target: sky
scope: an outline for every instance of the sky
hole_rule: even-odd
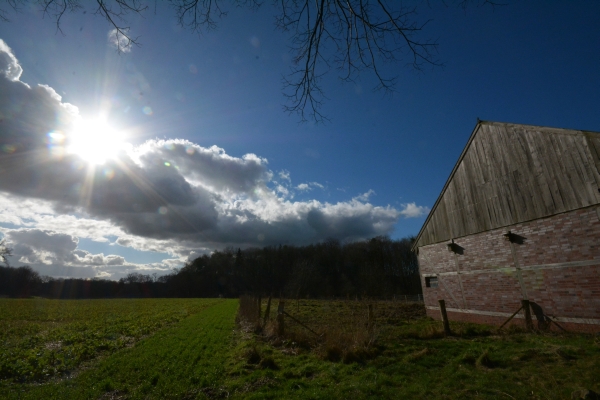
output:
[[[110,25],[90,9],[63,16],[59,33],[52,17],[42,13],[37,5],[25,5],[0,26],[0,233],[14,253],[9,259],[12,266],[28,265],[44,276],[118,279],[132,272],[163,275],[202,254],[230,247],[234,249],[284,244],[303,245],[334,238],[344,242],[386,235],[394,239],[417,235],[478,120],[485,120],[600,131],[600,3],[591,1],[509,1],[507,6],[484,6],[474,3],[467,8],[418,1],[415,22],[426,23],[419,39],[438,41],[436,58],[442,65],[413,70],[408,59],[381,67],[383,72],[396,78],[395,94],[373,90],[378,82],[365,71],[354,83],[343,82],[333,69],[320,80],[326,97],[322,110],[328,123],[300,122],[298,116],[285,113],[282,81],[293,65],[288,34],[275,30],[275,10],[266,4],[257,11],[231,8],[216,30],[200,35],[178,26],[172,9],[158,1],[142,16],[128,15],[130,31],[140,44],[117,52]]]

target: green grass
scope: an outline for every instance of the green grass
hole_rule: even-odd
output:
[[[600,393],[600,336],[550,333],[537,334],[512,330],[498,335],[490,326],[452,323],[456,336],[443,338],[441,324],[424,316],[422,308],[395,303],[375,303],[374,342],[364,346],[354,344],[354,356],[329,359],[327,349],[334,345],[344,347],[343,343],[318,338],[286,319],[288,334],[283,338],[261,335],[235,328],[235,315],[238,305],[236,300],[177,300],[179,305],[196,311],[142,336],[131,346],[103,352],[78,366],[70,377],[57,377],[41,383],[0,380],[0,398],[45,399],[199,399],[209,398],[262,399],[296,398],[301,399],[435,398],[440,399],[486,398],[493,399],[565,399],[578,389],[590,389]],[[343,332],[336,340],[354,340],[351,334],[363,330],[366,317],[366,302],[300,301],[298,309],[295,302],[286,303],[286,309],[318,332]],[[171,300],[139,300],[151,304],[157,310],[163,309]],[[64,307],[77,307],[78,301]]]
[[[75,301],[34,299],[0,299],[0,380],[3,384],[41,382],[57,376],[64,376],[75,370],[83,363],[133,345],[142,338],[199,312],[215,302],[215,300],[152,299],[148,300],[134,299],[120,300],[79,300]]]
[[[139,341],[135,346],[123,349],[96,362],[79,372],[76,377],[40,385],[30,384],[4,386],[8,391],[8,398],[57,399],[122,398],[138,399],[155,398],[176,399],[201,397],[218,389],[217,385],[223,378],[225,361],[229,352],[233,347],[231,343],[237,300],[223,300],[209,301],[199,301],[209,307],[181,321],[176,325],[161,330],[149,337]],[[195,302],[188,300],[181,300],[182,304]]]
[[[520,399],[559,399],[570,398],[573,391],[588,388],[600,393],[600,337],[591,335],[544,333],[525,333],[514,329],[498,335],[494,327],[480,325],[453,323],[452,328],[458,335],[447,338],[443,336],[441,323],[425,317],[417,305],[409,306],[388,302],[375,303],[376,340],[364,357],[359,356],[349,360],[327,361],[327,352],[322,347],[332,345],[308,339],[312,336],[290,321],[286,321],[291,332],[288,340],[255,336],[244,343],[245,348],[238,351],[237,362],[232,362],[228,369],[230,376],[226,386],[235,398],[306,398],[310,399],[347,398],[357,399],[378,398],[424,398],[447,399],[477,398]],[[288,311],[319,332],[343,329],[353,331],[352,325],[366,321],[366,302],[336,302],[300,301],[298,310],[295,302],[285,303]],[[255,361],[267,356],[277,368],[267,368]],[[309,349],[298,339],[303,337],[310,343]]]

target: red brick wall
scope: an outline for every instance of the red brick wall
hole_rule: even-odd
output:
[[[530,301],[537,303],[547,315],[562,318],[572,318],[600,320],[600,223],[598,211],[595,206],[511,226],[453,239],[460,248],[457,254],[449,251],[446,242],[420,247],[418,257],[426,307],[438,307],[438,299],[444,299],[448,308],[511,314],[519,308],[523,294],[510,244],[502,235],[509,230],[523,238],[522,244],[513,243],[518,264],[522,269],[521,274],[524,289]],[[502,323],[507,317],[450,311],[450,318],[473,322]],[[600,325],[565,322],[571,329],[600,331]],[[438,274],[438,288],[426,288],[424,276]],[[440,319],[439,310],[428,308],[428,315]],[[588,265],[563,265],[585,261]],[[456,257],[461,274],[457,275]],[[463,291],[460,290],[459,277],[462,282]],[[515,323],[522,323],[523,319],[515,319]]]

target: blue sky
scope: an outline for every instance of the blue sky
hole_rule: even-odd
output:
[[[386,233],[395,239],[418,233],[478,119],[600,131],[600,28],[597,23],[600,4],[590,1],[573,2],[527,1],[494,7],[473,5],[466,9],[418,2],[417,21],[429,21],[420,38],[437,40],[439,67],[426,67],[418,73],[402,62],[383,66],[386,73],[397,77],[396,92],[391,96],[373,89],[377,82],[367,72],[355,83],[342,83],[334,69],[321,82],[327,98],[322,112],[331,120],[324,124],[300,123],[297,116],[283,113],[282,77],[289,73],[291,62],[288,37],[274,28],[273,9],[266,5],[257,12],[232,9],[216,30],[199,36],[177,26],[172,10],[160,4],[142,17],[129,16],[132,35],[139,37],[140,46],[119,55],[108,40],[109,25],[91,12],[66,15],[62,21],[62,33],[57,33],[54,21],[33,6],[11,15],[11,22],[0,22],[0,38],[23,72],[7,91],[0,91],[0,114],[9,115],[7,109],[39,84],[47,85],[63,98],[54,105],[73,118],[94,119],[101,113],[115,132],[123,133],[139,158],[136,162],[150,186],[165,183],[192,190],[195,203],[183,204],[185,194],[166,202],[163,208],[143,211],[123,208],[135,193],[123,192],[114,183],[100,183],[87,206],[81,200],[85,182],[78,182],[80,200],[60,200],[61,175],[48,172],[45,183],[31,181],[34,171],[25,172],[19,184],[0,176],[0,228],[14,250],[13,265],[29,264],[44,275],[119,278],[132,271],[165,273],[199,254],[228,246],[243,247],[282,243],[303,244],[331,237],[352,241]],[[19,113],[19,120],[0,128],[3,144],[13,139],[28,117]],[[111,179],[118,166],[110,162],[93,168]],[[180,158],[186,148],[205,157],[194,162]],[[61,168],[78,155],[70,155],[43,168]],[[76,181],[86,174],[71,171],[67,175]],[[18,176],[20,167],[7,164],[12,174]],[[171,173],[156,169],[168,161]],[[77,112],[65,109],[66,102],[78,108]],[[176,225],[184,221],[193,228]]]

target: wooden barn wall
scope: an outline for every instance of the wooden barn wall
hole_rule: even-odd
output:
[[[596,133],[498,123],[481,123],[464,156],[419,238],[418,247],[564,212],[600,203],[600,135]]]

